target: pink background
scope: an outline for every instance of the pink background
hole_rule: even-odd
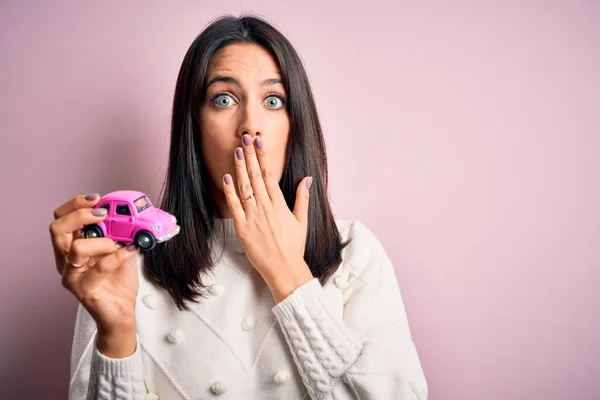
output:
[[[0,339],[2,399],[65,398],[75,299],[62,288],[52,260],[47,228],[55,207],[75,194],[128,188],[144,190],[156,199],[166,163],[172,95],[178,70],[187,47],[208,21],[224,12],[254,11],[271,21],[287,35],[305,60],[324,126],[331,163],[331,195],[337,218],[361,220],[379,236],[394,261],[415,338],[430,387],[430,398],[443,400],[568,399],[588,400],[600,398],[599,242],[600,238],[600,3],[592,1],[511,2],[421,2],[222,1],[184,1],[168,7],[165,2],[4,1],[0,7],[0,106],[2,197]]]

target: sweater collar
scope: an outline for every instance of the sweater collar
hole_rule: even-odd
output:
[[[238,240],[235,230],[233,218],[216,218],[214,226],[217,232],[219,232],[223,238],[230,240]]]
[[[227,218],[225,219],[219,218],[215,220],[214,227],[215,233],[213,237],[217,239],[217,243],[220,243],[219,246],[221,245],[232,248],[239,254],[245,254],[243,247],[239,239],[236,234],[233,218]]]

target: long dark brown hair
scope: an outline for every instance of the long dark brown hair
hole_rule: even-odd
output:
[[[188,310],[186,301],[197,302],[205,296],[206,288],[202,281],[203,274],[211,270],[216,262],[213,239],[216,235],[215,218],[220,214],[212,193],[213,189],[200,146],[199,111],[205,97],[208,67],[212,57],[219,49],[234,43],[253,43],[261,46],[269,52],[278,64],[288,96],[287,109],[290,120],[290,136],[288,141],[286,164],[279,184],[289,208],[293,210],[298,183],[306,176],[313,176],[310,197],[307,239],[304,257],[312,272],[323,283],[333,274],[342,261],[342,250],[347,244],[342,241],[329,205],[327,187],[328,174],[325,144],[315,104],[307,76],[299,56],[288,40],[274,27],[259,17],[251,16],[236,17],[225,16],[211,22],[192,43],[183,60],[177,80],[173,103],[169,160],[166,179],[161,194],[160,207],[176,216],[181,229],[180,234],[150,251],[144,256],[144,272],[149,279],[168,291],[179,309]]]

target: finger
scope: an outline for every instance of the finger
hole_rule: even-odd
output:
[[[240,203],[241,201],[242,206],[246,212],[252,212],[252,210],[256,208],[256,199],[248,197],[252,195],[257,196],[251,183],[247,172],[244,152],[242,148],[238,147],[235,151],[235,162],[236,180],[238,188]]]
[[[271,203],[265,184],[257,157],[254,145],[253,146],[251,135],[245,134],[242,139],[247,173],[255,195],[257,203],[265,205]]]
[[[107,254],[103,255],[97,263],[93,265],[87,265],[81,268],[66,268],[64,272],[62,281],[64,286],[72,291],[79,286],[79,282],[83,279],[88,279],[89,278],[93,281],[100,279],[110,273],[115,271],[123,265],[130,258],[139,253],[139,249],[134,245],[131,245],[124,248],[121,248],[115,251],[113,250]],[[96,239],[84,239],[87,241],[96,241],[103,240],[100,238]]]
[[[229,208],[235,223],[246,220],[246,216],[245,211],[237,195],[233,182],[231,175],[225,174],[223,181],[223,189],[226,199]]]
[[[311,177],[307,177],[302,180],[298,186],[296,195],[296,199],[293,214],[297,217],[295,218],[305,226],[307,226],[308,222],[308,214],[310,194],[309,189],[312,184],[313,178]]]
[[[285,199],[278,182],[274,175],[272,173],[264,147],[264,143],[260,137],[256,137],[254,141],[254,145],[259,165],[265,186],[269,197],[274,204],[286,204]]]
[[[117,251],[120,247],[115,241],[109,238],[92,238],[88,239],[83,238],[74,240],[68,253],[67,256],[69,263],[65,263],[65,269],[81,269],[81,273],[93,266],[91,259],[106,255]]]
[[[49,228],[53,239],[66,234],[72,234],[78,230],[81,227],[85,225],[98,223],[106,217],[108,211],[104,208],[98,208],[94,209],[85,207],[77,209],[55,220],[51,223]]]
[[[91,193],[93,194],[81,195],[76,196],[54,210],[54,218],[57,219],[62,217],[80,208],[90,208],[94,206],[100,198],[99,194],[95,193]]]
[[[79,228],[87,224],[94,224],[100,222],[106,217],[104,209],[100,209],[80,208],[52,222],[49,227],[51,237],[51,241],[55,257],[55,262],[58,272],[62,274],[62,270],[65,254],[69,252],[73,241],[81,237]]]
[[[93,274],[107,274],[113,272],[122,266],[124,262],[139,253],[139,248],[135,244],[131,244],[127,246],[104,256],[91,268],[90,273]]]

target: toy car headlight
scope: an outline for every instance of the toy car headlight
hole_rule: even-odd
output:
[[[177,223],[177,220],[175,216],[172,216],[172,221],[173,223]]]

